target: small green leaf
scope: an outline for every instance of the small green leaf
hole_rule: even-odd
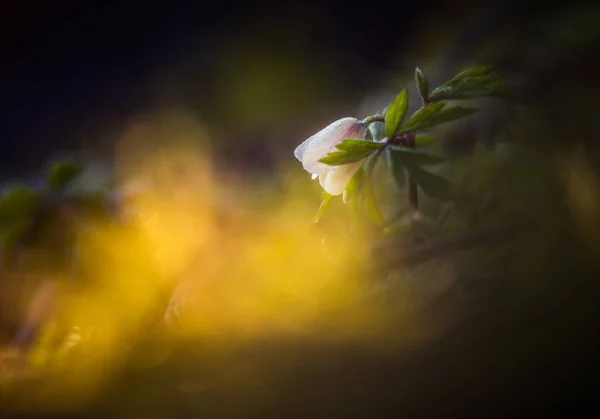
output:
[[[324,191],[323,190],[322,197],[322,201],[316,214],[313,220],[313,223],[317,223],[321,218],[331,203],[333,199],[333,196]]]
[[[495,76],[480,77],[462,80],[454,84],[446,86],[442,86],[434,90],[429,99],[433,101],[446,100],[460,100],[469,99],[486,96],[492,96],[510,90],[510,87],[501,81],[499,77]]]
[[[425,102],[428,98],[429,94],[429,81],[422,69],[420,67],[416,67],[415,74],[415,79],[420,96]]]
[[[488,96],[492,97],[507,98],[521,101],[525,101],[523,97],[517,93],[513,91],[511,87],[504,83],[499,76],[490,74],[494,66],[483,66],[467,70],[459,74],[452,79],[434,90],[430,95],[429,100],[433,102],[444,100],[462,100]]]
[[[389,139],[394,138],[395,135],[398,128],[402,123],[405,117],[408,107],[408,91],[405,89],[403,89],[390,106],[386,113],[385,118],[386,134]]]
[[[382,143],[378,143],[371,141],[360,139],[346,139],[336,146],[337,149],[351,153],[355,152],[366,151],[370,152],[377,149],[382,147],[383,145]]]
[[[456,75],[452,80],[461,80],[467,78],[473,77],[484,76],[488,74],[494,70],[494,66],[490,65],[485,66],[475,67],[464,71]]]
[[[385,144],[359,139],[346,139],[335,147],[340,151],[335,151],[330,153],[319,161],[329,165],[336,166],[355,162],[367,157],[374,151],[383,147]]]
[[[424,192],[431,197],[443,201],[448,201],[453,199],[452,189],[450,183],[444,178],[440,176],[424,170],[416,165],[407,165],[406,167],[411,177]]]
[[[446,108],[444,103],[430,103],[415,113],[398,132],[400,134],[422,130],[468,116],[476,112],[478,109],[462,107],[456,107]]]
[[[53,190],[62,190],[67,187],[69,183],[82,173],[84,169],[83,165],[72,162],[58,162],[49,171],[47,179],[48,186]]]

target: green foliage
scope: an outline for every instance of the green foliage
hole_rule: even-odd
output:
[[[54,164],[44,175],[47,188],[39,191],[25,185],[12,187],[5,192],[0,198],[0,238],[3,252],[10,253],[27,238],[37,243],[40,237],[49,235],[52,230],[59,236],[67,237],[68,225],[62,225],[64,218],[60,215],[67,207],[83,217],[110,216],[108,204],[111,191],[90,191],[71,187],[78,182],[85,169],[84,165],[65,161]],[[61,249],[54,249],[60,252],[65,245],[60,245]]]
[[[21,218],[25,214],[30,214],[34,212],[39,200],[38,194],[31,188],[24,186],[15,186],[3,195],[0,199],[0,223],[17,218]]]
[[[51,167],[47,175],[47,183],[50,189],[57,191],[63,190],[76,178],[84,171],[84,166],[80,164],[72,162],[58,162]]]
[[[442,157],[429,154],[423,153],[412,148],[405,147],[399,146],[392,146],[387,149],[394,151],[395,159],[404,165],[413,165],[426,166],[437,165],[442,163],[446,161],[446,159]]]
[[[317,223],[319,221],[330,205],[333,199],[333,196],[324,191],[323,190],[322,197],[322,201],[317,212],[313,220],[314,223]]]
[[[434,140],[422,131],[475,114],[479,109],[457,106],[450,106],[440,101],[466,99],[484,96],[507,97],[519,98],[497,75],[491,74],[494,66],[480,66],[463,71],[431,92],[428,78],[420,67],[415,68],[415,84],[424,105],[409,118],[405,118],[409,107],[408,91],[404,88],[384,110],[364,119],[369,129],[369,139],[345,139],[335,149],[319,161],[332,166],[345,165],[366,159],[362,166],[350,180],[343,194],[343,203],[352,202],[354,206],[361,190],[361,195],[375,220],[380,224],[383,219],[374,196],[371,174],[375,162],[384,149],[390,176],[399,189],[403,189],[409,176],[411,182],[415,182],[424,193],[436,200],[447,201],[455,201],[455,197],[450,183],[441,176],[424,169],[424,167],[438,165],[446,161],[442,157],[420,152],[419,148],[433,144]],[[321,216],[331,201],[332,196],[324,196],[318,218]]]
[[[431,145],[435,143],[435,140],[431,138],[431,137],[427,135],[422,133],[418,133],[415,138],[415,146],[418,147],[423,147]]]
[[[385,115],[385,120],[386,134],[389,139],[394,138],[398,129],[402,123],[405,117],[409,105],[408,98],[408,91],[404,88],[396,98],[395,101],[391,104]]]
[[[424,72],[420,67],[416,67],[415,74],[415,79],[419,93],[421,97],[424,101],[427,101],[429,97],[429,81],[426,76]]]
[[[363,180],[364,195],[369,213],[375,222],[379,225],[383,225],[383,218],[373,191],[373,179],[372,174],[376,163],[383,149],[380,149],[369,157],[365,162],[363,166],[364,171]]]
[[[387,163],[390,173],[396,184],[399,189],[402,189],[405,185],[406,181],[405,170],[404,166],[396,160],[393,152],[394,150],[389,146],[386,150],[386,159]]]
[[[507,97],[511,95],[511,90],[509,86],[503,82],[499,76],[490,74],[493,70],[493,66],[483,66],[470,69],[460,73],[452,79],[435,89],[430,95],[429,100],[433,102],[444,100],[461,100],[487,96]]]
[[[25,186],[16,186],[11,189],[0,198],[0,232],[2,243],[2,250],[5,251],[14,247],[28,230],[34,222],[35,214],[38,208],[40,199],[37,193],[32,189]]]
[[[477,109],[461,107],[454,107],[448,108],[444,103],[432,103],[425,106],[418,111],[399,129],[398,133],[401,134],[413,132],[430,128],[438,125],[456,120],[475,113]]]
[[[453,199],[453,196],[451,184],[443,177],[432,173],[423,169],[417,165],[409,164],[405,166],[408,172],[417,184],[426,194],[435,199],[443,201],[449,201]]]
[[[403,188],[405,181],[405,173],[408,173],[411,177],[424,192],[433,198],[445,201],[452,199],[451,187],[448,181],[442,177],[434,174],[423,169],[422,166],[435,165],[445,162],[443,158],[418,152],[411,149],[403,148],[390,147],[386,150],[388,166],[391,174],[399,188]]]
[[[363,184],[365,172],[364,168],[366,164],[363,164],[353,176],[350,181],[343,195],[343,202],[347,203],[353,200],[357,196],[361,189]]]
[[[340,151],[335,151],[330,153],[319,161],[323,163],[334,166],[353,163],[368,157],[372,152],[383,147],[385,144],[359,139],[346,139],[335,147]]]

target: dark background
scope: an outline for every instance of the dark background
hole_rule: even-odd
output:
[[[356,106],[373,89],[393,94],[401,85],[393,77],[411,77],[416,57],[438,52],[430,41],[437,37],[445,41],[435,67],[427,69],[434,81],[446,77],[481,45],[498,33],[512,34],[523,40],[535,34],[545,15],[560,15],[560,9],[545,10],[512,0],[478,3],[435,0],[424,4],[417,2],[346,3],[320,2],[169,2],[64,1],[60,2],[10,1],[0,11],[0,149],[2,176],[18,176],[32,172],[57,151],[85,148],[110,150],[130,116],[174,102],[194,111],[209,127],[215,127],[224,139],[243,138],[255,148],[276,140],[268,135],[276,131],[280,144],[276,151],[284,153],[327,121],[342,116],[340,109]],[[269,89],[248,76],[252,98],[235,113],[229,109],[239,102],[234,81],[258,72],[275,84]],[[248,164],[248,154],[243,149],[236,155],[241,164]]]

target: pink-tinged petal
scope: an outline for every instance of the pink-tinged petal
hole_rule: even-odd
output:
[[[364,160],[361,161],[334,167],[330,170],[324,173],[319,174],[319,181],[324,190],[330,195],[335,196],[343,194],[353,176],[363,164]]]
[[[295,157],[302,162],[304,169],[310,173],[315,174],[320,174],[332,169],[332,166],[327,165],[318,161],[331,152],[336,150],[336,146],[345,139],[350,138],[358,138],[363,139],[367,137],[368,130],[364,124],[355,118],[347,117],[334,122],[305,141],[296,148],[294,152]]]

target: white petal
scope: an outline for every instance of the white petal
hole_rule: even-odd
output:
[[[310,142],[314,139],[314,135],[303,142],[298,146],[296,148],[294,151],[294,155],[298,161],[299,160],[301,163],[305,150]]]
[[[353,176],[363,164],[364,160],[335,167],[327,172],[319,174],[319,181],[324,190],[329,194],[335,196],[340,195],[344,192]]]
[[[311,177],[312,181],[313,180],[317,179],[319,175],[317,174],[312,174]]]
[[[347,117],[334,122],[308,139],[295,149],[295,156],[302,162],[304,169],[313,174],[319,174],[331,170],[332,167],[318,161],[334,150],[337,145],[347,138],[357,138],[364,139],[367,135],[367,129],[362,122],[355,118]]]

